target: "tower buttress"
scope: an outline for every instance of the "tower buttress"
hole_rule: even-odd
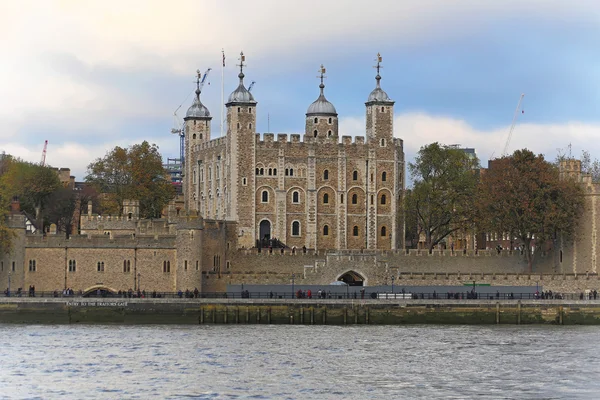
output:
[[[229,193],[227,200],[227,219],[238,221],[238,246],[249,248],[255,246],[256,233],[255,208],[256,122],[256,102],[251,94],[246,88],[243,81],[244,75],[243,71],[245,58],[243,51],[240,55],[240,63],[239,84],[235,91],[231,93],[226,104],[227,112],[227,149]]]
[[[324,83],[326,69],[322,64],[319,70],[320,74],[318,77],[320,80],[320,94],[317,100],[312,103],[309,107],[306,114],[305,135],[316,138],[329,138],[338,140],[338,115],[334,105],[325,98],[324,93],[325,84]]]
[[[379,53],[377,56],[377,65],[373,68],[377,68],[376,83],[376,88],[370,94],[366,103],[366,133],[368,142],[377,142],[383,147],[388,145],[392,146],[393,134],[394,102],[390,99],[385,91],[381,88],[380,83],[381,78],[380,73],[382,57]]]
[[[200,178],[200,170],[198,166],[199,155],[202,151],[198,149],[198,145],[209,142],[211,131],[211,122],[212,118],[208,109],[202,103],[200,99],[201,89],[201,77],[200,70],[197,70],[197,75],[195,97],[192,104],[186,113],[184,120],[183,132],[184,138],[184,147],[183,184],[183,192],[185,199],[186,211],[198,211],[199,194],[197,189]]]

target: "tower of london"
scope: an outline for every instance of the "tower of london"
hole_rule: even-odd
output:
[[[237,223],[238,247],[250,248],[275,239],[289,248],[334,249],[404,249],[404,223],[400,210],[404,187],[405,164],[402,140],[393,136],[394,102],[381,87],[379,70],[382,57],[378,57],[375,86],[365,101],[366,125],[364,137],[340,136],[338,114],[334,105],[326,99],[324,79],[325,68],[321,66],[318,98],[310,104],[305,114],[305,135],[291,134],[256,133],[257,102],[244,83],[244,57],[242,53],[240,60],[239,85],[229,96],[226,105],[226,136],[213,139],[211,135],[211,114],[201,101],[199,87],[184,120],[185,144],[185,159],[183,185],[186,212],[196,213],[206,219],[233,221]]]

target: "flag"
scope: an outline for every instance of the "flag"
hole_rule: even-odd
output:
[[[382,58],[380,54],[378,53],[377,57],[378,59],[377,60],[378,62],[382,62]]]
[[[225,58],[224,51],[222,51],[222,64],[224,68],[225,66]]]

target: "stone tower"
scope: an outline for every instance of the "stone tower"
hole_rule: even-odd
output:
[[[199,69],[197,75],[195,97],[191,106],[187,111],[184,120],[184,128],[185,146],[183,172],[183,185],[186,207],[186,211],[194,210],[198,212],[198,194],[197,185],[199,181],[199,170],[197,167],[197,159],[194,155],[197,153],[196,146],[202,143],[208,143],[210,140],[212,118],[208,109],[202,103],[200,99],[200,91],[201,75]]]
[[[256,148],[256,102],[251,94],[244,85],[244,75],[243,70],[245,57],[242,51],[240,55],[240,63],[239,84],[235,91],[231,93],[226,104],[227,112],[227,136],[226,140],[227,146],[227,182],[229,182],[229,190],[226,194],[226,218],[238,222],[238,245],[248,248],[255,246],[255,231],[256,227],[255,218],[255,168],[256,162],[255,158]]]
[[[337,141],[338,139],[338,115],[336,110],[332,103],[327,100],[324,95],[324,75],[326,70],[322,64],[319,71],[321,83],[319,84],[320,92],[318,99],[311,104],[308,109],[306,115],[305,134],[319,139],[330,138]]]
[[[393,221],[391,229],[384,234],[378,230],[382,214],[388,214],[390,209],[395,211],[399,203],[397,198],[392,194],[401,192],[397,186],[398,182],[398,169],[393,165],[387,165],[397,154],[393,137],[393,107],[394,103],[382,89],[380,85],[380,72],[382,57],[378,53],[377,62],[376,88],[370,94],[366,103],[366,132],[368,148],[367,163],[367,204],[367,248],[373,249],[381,246],[381,241],[394,243],[396,239],[397,221]],[[393,188],[389,186],[392,181]],[[394,190],[390,194],[390,189]],[[381,196],[385,196],[384,201]]]

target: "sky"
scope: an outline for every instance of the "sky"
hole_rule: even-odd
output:
[[[163,0],[125,1],[38,0],[0,1],[0,150],[31,162],[40,162],[45,139],[49,141],[45,163],[54,167],[69,168],[77,180],[84,180],[88,164],[117,146],[126,147],[146,140],[159,146],[164,159],[179,157],[179,138],[171,133],[191,105],[196,71],[212,68],[202,92],[202,100],[212,113],[212,138],[219,137],[222,48],[227,58],[223,73],[225,98],[236,88],[240,50],[246,55],[245,85],[255,82],[252,92],[257,102],[257,132],[304,133],[305,110],[318,96],[318,70],[321,63],[326,67],[325,94],[339,112],[340,135],[365,136],[365,102],[374,85],[376,53],[382,54],[381,86],[395,102],[394,135],[404,140],[405,159],[410,163],[421,147],[433,142],[475,148],[482,163],[502,155],[520,95],[525,94],[507,152],[527,148],[553,161],[559,153],[578,157],[584,149],[600,159],[600,2],[595,0],[381,0],[374,2],[351,0],[252,0]]]

